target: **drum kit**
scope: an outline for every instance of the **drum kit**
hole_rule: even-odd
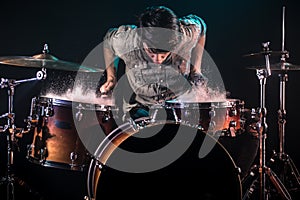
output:
[[[0,64],[37,69],[36,77],[22,80],[18,80],[1,78],[1,89],[7,88],[8,94],[8,112],[1,115],[0,119],[6,119],[7,123],[1,127],[0,134],[5,135],[7,146],[7,157],[6,176],[0,180],[7,186],[6,195],[8,200],[15,200],[15,183],[17,178],[13,172],[14,158],[14,151],[13,144],[21,135],[32,134],[32,140],[27,149],[26,158],[30,163],[44,167],[75,171],[84,171],[88,166],[87,179],[87,196],[79,197],[86,200],[95,200],[98,195],[112,195],[117,190],[130,198],[140,198],[140,191],[149,195],[149,187],[155,192],[153,198],[159,195],[181,195],[182,191],[188,195],[197,195],[201,199],[257,199],[264,200],[279,197],[286,200],[292,199],[289,192],[293,189],[300,190],[300,175],[290,156],[285,151],[285,125],[286,121],[285,98],[285,88],[289,71],[300,70],[300,66],[285,62],[290,53],[284,49],[284,38],[282,51],[270,51],[269,42],[263,43],[263,51],[245,55],[245,57],[265,57],[266,65],[247,67],[251,70],[255,70],[260,84],[260,105],[258,109],[245,109],[245,102],[239,99],[228,99],[218,102],[183,102],[176,100],[169,100],[151,107],[149,117],[144,117],[134,120],[130,119],[121,125],[117,125],[115,119],[118,109],[111,100],[104,103],[83,102],[48,96],[32,97],[30,113],[26,120],[27,128],[17,128],[15,122],[14,103],[15,87],[22,83],[47,79],[47,70],[53,70],[90,73],[105,73],[100,69],[81,65],[61,60],[49,53],[48,44],[44,45],[43,53],[32,56],[14,56],[0,57]],[[279,177],[266,163],[266,145],[267,131],[265,97],[265,85],[272,71],[278,71],[280,80],[280,108],[278,112],[279,136],[279,152],[275,152],[270,162],[273,166],[278,165],[282,166]],[[216,140],[221,137],[234,138],[245,133],[250,128],[254,135],[259,139],[259,164],[249,169],[247,176],[241,178],[240,169],[224,146]],[[156,166],[152,159],[162,159],[161,155],[149,155],[149,160],[145,153],[161,148],[161,142],[166,142],[166,146],[174,152],[178,152],[177,147],[185,148],[182,157],[174,162],[174,157],[161,162],[169,162],[166,167]],[[83,139],[79,132],[87,133],[94,129],[88,130],[94,126],[100,126],[105,136],[96,146],[87,148],[88,140],[98,140],[93,138]],[[208,144],[210,151],[203,159],[199,159],[203,143]],[[158,132],[157,137],[146,142],[140,140],[141,135],[152,135]],[[270,64],[269,55],[276,56],[281,56],[280,63]],[[109,166],[115,162],[122,162],[122,170],[117,170]],[[124,154],[120,149],[143,154],[143,161],[135,154]],[[126,163],[133,163],[136,171],[148,170],[149,173],[132,173],[132,166]],[[187,184],[196,178],[199,183]],[[129,184],[127,180],[135,181],[134,185]],[[150,167],[162,169],[152,171]],[[133,188],[139,192],[128,192]],[[247,188],[242,187],[247,184]]]

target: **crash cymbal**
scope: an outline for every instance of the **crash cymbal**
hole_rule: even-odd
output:
[[[61,70],[68,71],[89,72],[103,72],[103,70],[101,69],[84,66],[74,63],[66,61],[61,60],[54,56],[47,53],[41,53],[43,54],[39,54],[32,56],[14,56],[0,57],[0,64],[12,65],[17,66],[26,67],[41,68],[43,67],[47,69]]]
[[[284,55],[288,55],[289,52],[287,51],[261,51],[261,52],[246,54],[242,56],[245,57],[254,57],[267,55],[274,56]]]
[[[280,63],[270,64],[270,69],[273,71],[291,71],[300,70],[300,65],[295,65],[290,63],[284,62]],[[246,67],[249,69],[266,69],[266,66],[264,65],[259,65],[261,66],[256,66]]]

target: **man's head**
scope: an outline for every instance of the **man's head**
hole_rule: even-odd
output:
[[[179,41],[179,21],[177,17],[174,12],[170,9],[166,7],[162,6],[155,6],[149,7],[139,16],[139,25],[141,29],[141,38],[145,48],[148,55],[158,54],[164,54],[166,58],[166,56],[170,51],[174,50]]]

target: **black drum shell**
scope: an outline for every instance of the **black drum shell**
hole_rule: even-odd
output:
[[[198,130],[194,127],[170,121],[162,122],[152,122],[142,129],[137,130],[129,123],[122,126],[122,130],[117,128],[107,137],[112,139],[113,146],[106,146],[99,150],[103,153],[97,159],[91,160],[88,176],[89,193],[90,197],[98,199],[112,195],[116,192],[125,198],[138,199],[145,197],[152,198],[156,198],[160,197],[171,198],[182,196],[189,199],[197,197],[197,199],[241,199],[241,184],[238,169],[230,155],[222,145],[212,137],[202,131]],[[168,144],[175,136],[180,125],[185,134],[194,134],[195,138],[187,150],[179,158],[169,165],[161,169],[143,173],[136,173],[124,172],[109,166],[105,164],[116,153],[114,150],[115,147],[137,152],[146,152],[157,149],[163,148],[162,143]],[[216,143],[211,150],[204,158],[199,159],[199,151],[204,139],[208,142]],[[156,135],[150,139],[142,140],[133,136],[136,134],[142,135],[157,129],[162,130]],[[159,162],[157,159],[152,162]],[[140,163],[144,162],[141,158]]]

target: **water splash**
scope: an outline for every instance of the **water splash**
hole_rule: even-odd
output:
[[[222,91],[219,89],[213,89],[205,86],[201,86],[199,87],[192,87],[191,91],[190,91],[179,97],[178,98],[179,101],[184,102],[222,102],[226,101],[226,92]]]
[[[44,96],[44,97],[57,99],[69,101],[94,104],[100,105],[104,105],[113,106],[114,104],[114,100],[113,96],[105,95],[100,96],[100,97],[96,95],[95,91],[91,91],[91,90],[87,92],[83,87],[79,86],[78,86],[71,89],[73,90],[69,89],[64,93],[60,94],[57,94],[53,91],[48,91]]]

